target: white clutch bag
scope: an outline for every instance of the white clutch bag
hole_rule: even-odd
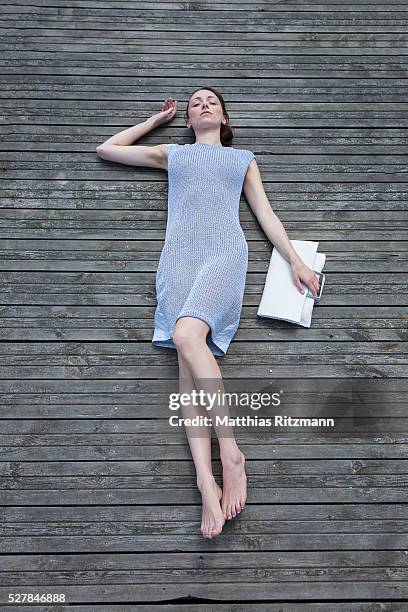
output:
[[[257,312],[259,316],[284,320],[306,327],[310,327],[312,316],[313,306],[321,297],[326,276],[321,272],[324,266],[326,258],[325,254],[317,252],[319,242],[296,240],[291,240],[292,245],[305,264],[315,272],[319,280],[319,291],[317,297],[313,295],[304,284],[305,292],[301,294],[295,283],[290,263],[281,255],[277,248],[273,249],[261,301]]]

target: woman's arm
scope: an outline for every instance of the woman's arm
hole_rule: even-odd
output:
[[[134,142],[159,125],[168,121],[174,116],[177,110],[177,101],[174,101],[170,98],[163,103],[162,111],[150,117],[146,120],[129,128],[125,129],[109,138],[100,145],[96,147],[96,151],[99,157],[111,161],[131,165],[153,167],[163,169],[167,169],[167,144],[162,144],[154,146],[131,146]]]
[[[313,294],[317,295],[319,288],[319,283],[314,272],[307,266],[304,263],[293,247],[290,241],[283,225],[272,209],[264,189],[260,172],[256,160],[252,160],[249,166],[245,179],[243,188],[245,196],[250,206],[263,230],[273,245],[277,247],[282,256],[291,264],[294,279],[299,291],[304,292],[301,281],[305,283]]]

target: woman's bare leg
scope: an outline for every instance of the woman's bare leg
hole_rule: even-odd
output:
[[[212,471],[211,450],[211,426],[196,427],[190,426],[185,426],[187,436],[196,471],[197,486],[202,496],[202,504],[203,502],[201,529],[203,536],[210,539],[220,534],[225,520],[222,513],[220,503],[222,495],[222,490],[216,482]],[[190,393],[195,387],[195,382],[188,365],[181,352],[177,351],[179,366],[179,393]],[[207,410],[202,406],[190,405],[180,407],[183,418],[192,418],[199,415],[208,417]],[[178,331],[182,325],[176,325]]]
[[[177,347],[178,352],[185,361],[198,390],[202,389],[207,393],[225,392],[221,372],[214,356],[208,346],[205,339],[209,329],[208,325],[200,319],[191,317],[182,317],[177,322],[173,339]],[[223,490],[221,506],[225,518],[231,519],[237,515],[245,506],[247,495],[247,480],[245,472],[245,456],[237,445],[232,428],[224,426],[220,428],[215,427],[220,447],[220,457],[223,469]],[[215,406],[217,412],[224,415],[229,413],[225,407]]]

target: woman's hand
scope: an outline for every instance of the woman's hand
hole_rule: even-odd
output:
[[[301,293],[306,292],[301,283],[301,281],[307,285],[313,295],[316,296],[319,290],[319,282],[314,271],[310,269],[307,265],[302,262],[296,262],[291,265],[294,279],[296,285]]]
[[[171,120],[177,112],[178,105],[178,101],[174,100],[170,97],[171,98],[166,99],[162,106],[162,111],[158,113],[151,116],[151,120],[155,127],[156,127]]]

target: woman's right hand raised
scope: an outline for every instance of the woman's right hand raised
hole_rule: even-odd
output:
[[[170,98],[166,99],[162,106],[162,111],[158,113],[151,116],[151,119],[155,127],[156,127],[171,120],[175,115],[177,111],[178,105],[178,101],[174,100],[170,97]]]

